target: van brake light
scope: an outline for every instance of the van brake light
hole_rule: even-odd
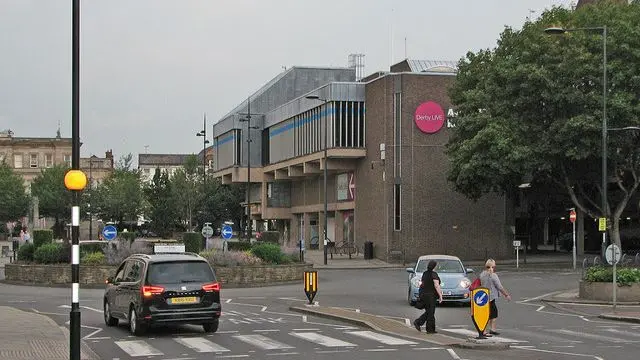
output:
[[[144,297],[149,297],[154,295],[163,293],[165,289],[163,288],[165,287],[157,286],[143,286],[142,289],[142,293]]]
[[[202,286],[202,290],[209,292],[220,291],[220,284],[217,282],[213,283],[206,284]]]

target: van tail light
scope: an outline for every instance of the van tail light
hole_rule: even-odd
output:
[[[215,283],[211,283],[203,285],[202,288],[205,292],[211,292],[220,291],[220,284],[217,282],[213,282]]]
[[[142,290],[143,297],[150,297],[154,295],[160,294],[164,292],[164,287],[158,286],[144,286],[143,285]]]

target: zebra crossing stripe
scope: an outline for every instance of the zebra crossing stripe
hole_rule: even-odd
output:
[[[293,348],[292,346],[285,344],[261,335],[253,334],[255,335],[237,335],[233,337],[248,344],[253,345],[260,348],[264,350],[289,349]]]
[[[330,337],[313,332],[291,332],[290,335],[301,338],[326,347],[355,347],[358,345]]]
[[[411,341],[399,338],[389,336],[370,331],[347,331],[346,333],[372,340],[388,345],[413,345],[418,343]]]
[[[164,355],[164,353],[156,349],[144,341],[140,340],[134,341],[116,341],[115,344],[132,357],[149,356],[160,355]]]
[[[212,342],[201,337],[185,337],[183,338],[175,338],[174,340],[182,345],[183,345],[200,353],[207,353],[211,352],[215,353],[220,352],[226,352],[231,350],[226,348]]]
[[[477,337],[479,332],[466,329],[456,328],[441,329],[447,332],[455,333],[471,337]],[[494,336],[487,339],[487,342],[512,343],[522,343],[528,341],[524,341],[507,338],[501,335],[499,336]]]

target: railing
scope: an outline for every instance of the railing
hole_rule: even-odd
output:
[[[581,276],[583,280],[587,270],[592,267],[597,266],[603,266],[608,267],[613,266],[609,264],[599,256],[592,257],[585,257],[582,262],[582,267]],[[616,266],[619,267],[636,267],[640,268],[640,252],[633,255],[624,253],[621,257],[619,261]]]

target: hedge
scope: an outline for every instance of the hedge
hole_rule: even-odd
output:
[[[35,249],[33,257],[34,261],[38,263],[45,264],[50,264],[59,263],[62,249],[62,245],[55,243],[51,243],[49,244],[45,244]]]
[[[234,242],[228,241],[227,244],[227,249],[231,251],[231,250],[238,251],[248,251],[252,249],[253,245],[251,242],[247,241],[240,241]]]
[[[203,238],[200,233],[192,232],[185,232],[183,235],[183,242],[185,245],[185,251],[188,252],[199,253],[202,249]]]
[[[41,229],[39,230],[34,230],[33,233],[33,242],[34,246],[36,249],[45,244],[49,244],[53,242],[53,231],[48,229]]]
[[[584,276],[584,280],[590,282],[613,282],[613,267],[597,266],[593,266],[588,269]],[[640,283],[640,268],[620,267],[616,271],[617,283],[621,285],[629,285],[633,283]]]

